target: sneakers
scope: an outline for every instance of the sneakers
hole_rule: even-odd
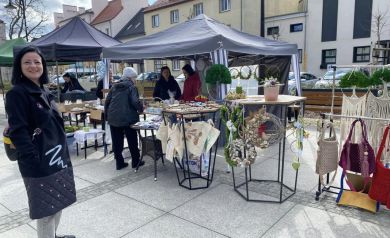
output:
[[[116,170],[120,170],[124,168],[128,167],[129,164],[126,162],[122,162],[124,163],[118,164],[116,166]]]
[[[144,161],[138,161],[140,162],[133,164],[132,162],[132,168],[137,168],[137,167],[139,163],[139,167],[143,166],[145,163]]]

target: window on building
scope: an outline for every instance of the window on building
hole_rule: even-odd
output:
[[[179,10],[173,10],[170,12],[170,16],[171,24],[176,23],[180,22],[179,21]]]
[[[277,26],[275,27],[268,27],[267,30],[267,35],[278,35],[279,33],[279,27]]]
[[[231,1],[229,0],[220,0],[220,12],[230,11],[231,9]]]
[[[162,66],[164,65],[163,60],[154,60],[154,72],[160,72]]]
[[[291,24],[290,27],[290,32],[298,32],[303,31],[303,23],[298,23],[296,24]]]
[[[321,38],[322,42],[332,41],[336,41],[337,37],[337,30],[338,8],[338,0],[323,0],[322,19],[322,33]]]
[[[371,35],[372,13],[373,9],[372,10],[373,1],[371,0],[355,0],[354,22],[353,38],[355,39],[362,38],[369,38]]]
[[[152,18],[152,26],[153,28],[158,27],[159,27],[159,15],[153,15]]]
[[[180,69],[180,61],[178,60],[173,60],[172,63],[172,70],[177,71],[181,70]]]
[[[303,58],[302,53],[302,49],[298,49],[298,51],[299,63],[302,63],[302,56]]]
[[[336,64],[336,49],[328,49],[326,50],[322,50],[322,60],[320,68],[322,69],[326,69],[329,64]]]
[[[193,6],[194,12],[194,16],[199,16],[197,15],[203,14],[203,3],[197,3],[199,4],[194,4]]]
[[[370,46],[362,46],[360,47],[354,47],[353,50],[353,62],[369,62],[370,60]]]

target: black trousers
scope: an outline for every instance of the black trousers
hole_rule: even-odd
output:
[[[122,164],[124,163],[124,159],[122,155],[123,150],[124,146],[124,136],[126,136],[130,152],[132,159],[132,165],[135,166],[139,163],[140,153],[138,147],[138,142],[137,131],[133,129],[129,126],[121,127],[110,126],[111,131],[112,143],[113,150],[117,165],[118,164]]]

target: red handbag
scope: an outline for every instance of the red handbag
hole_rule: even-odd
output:
[[[386,168],[381,161],[381,158],[390,127],[390,125],[387,126],[383,135],[381,143],[378,152],[376,156],[376,169],[373,176],[372,183],[371,187],[369,191],[369,197],[381,203],[382,204],[386,204],[387,208],[390,208],[390,169]]]

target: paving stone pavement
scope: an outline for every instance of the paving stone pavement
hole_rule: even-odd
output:
[[[228,173],[222,155],[219,150],[213,182],[208,189],[189,191],[178,186],[175,170],[168,161],[165,166],[158,162],[158,181],[153,180],[153,166],[150,158],[146,158],[146,164],[136,173],[130,168],[119,171],[115,170],[112,158],[103,158],[102,151],[88,151],[88,157],[85,161],[82,156],[76,157],[73,148],[71,152],[75,171],[77,194],[77,203],[64,210],[59,229],[59,233],[72,233],[79,237],[107,237],[112,238],[127,237],[369,237],[390,237],[390,212],[383,207],[375,214],[357,209],[338,206],[335,202],[335,195],[328,193],[321,194],[319,201],[314,200],[318,177],[314,173],[315,163],[312,158],[315,151],[315,133],[312,129],[311,137],[304,145],[305,152],[298,178],[297,190],[295,194],[282,204],[247,202],[233,190],[232,173]],[[35,223],[29,219],[25,193],[14,195],[15,191],[11,188],[24,189],[16,164],[5,157],[3,145],[0,144],[0,206],[0,237],[11,238],[36,237]],[[249,187],[250,193],[270,199],[278,199],[280,186],[275,183],[264,182],[259,185],[251,182]],[[272,174],[270,170],[277,160],[277,148],[270,148],[270,151],[262,155],[264,159],[258,160],[252,170],[253,174]],[[286,183],[293,186],[294,171],[290,170],[291,153],[286,153]],[[0,102],[0,130],[2,130],[5,120],[3,103]],[[237,170],[234,177],[238,183],[244,181],[244,172]],[[283,197],[292,193],[284,188]]]

